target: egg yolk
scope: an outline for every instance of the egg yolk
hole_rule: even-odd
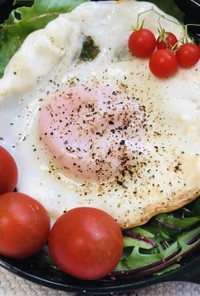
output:
[[[138,98],[130,97],[117,87],[113,88],[109,86],[103,87],[78,85],[74,87],[64,89],[56,94],[41,111],[39,121],[39,134],[41,139],[50,153],[53,157],[53,162],[68,175],[77,179],[94,181],[111,178],[123,173],[123,171],[134,167],[138,161],[143,151],[143,145],[146,132],[146,127],[147,123],[145,107],[139,103]]]

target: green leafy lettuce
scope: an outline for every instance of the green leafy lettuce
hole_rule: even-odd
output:
[[[160,214],[151,219],[149,222],[144,225],[123,231],[124,237],[124,252],[121,260],[114,273],[114,276],[122,278],[127,275],[132,278],[136,278],[154,274],[157,276],[170,271],[179,267],[181,265],[178,262],[189,253],[200,246],[200,198],[183,208],[167,214]]]

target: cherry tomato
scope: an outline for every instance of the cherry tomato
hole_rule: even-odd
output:
[[[68,211],[61,216],[55,223],[50,231],[49,242],[49,247],[50,255],[58,267],[65,272],[77,278],[87,280],[92,280],[100,278],[106,275],[114,269],[120,260],[123,250],[123,237],[119,226],[111,216],[105,212],[96,208],[86,207],[80,207]]]
[[[145,58],[150,56],[154,50],[156,46],[156,39],[154,35],[150,30],[143,28],[133,32],[129,37],[128,42],[128,46],[130,51],[134,56],[142,58]]]
[[[192,43],[185,43],[187,44],[182,44],[176,53],[177,60],[179,65],[184,68],[190,68],[196,64],[199,60],[200,56],[200,50],[198,46]]]
[[[18,178],[18,171],[17,166],[15,161],[9,152],[1,146],[0,147],[0,194],[7,193],[5,192],[10,192],[14,190],[16,186]]]
[[[42,249],[47,240],[50,229],[50,218],[47,212],[43,206],[38,202],[34,199],[24,194],[17,192],[9,192],[11,193],[6,193],[0,196],[0,254],[6,256],[14,258],[25,258],[33,255]]]
[[[156,76],[160,78],[164,78],[168,77],[172,75],[176,72],[177,68],[177,62],[176,57],[174,54],[174,53],[167,49],[162,49],[155,51],[151,56],[149,62],[149,66],[152,73]]]
[[[169,32],[164,32],[162,35],[157,38],[157,49],[166,49],[166,48],[170,49],[174,47],[174,49],[178,47],[177,46],[178,41],[176,37],[173,33]]]

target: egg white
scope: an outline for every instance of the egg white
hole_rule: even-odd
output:
[[[127,41],[133,27],[136,23],[138,13],[149,10],[152,6],[157,12],[161,11],[152,4],[146,2],[128,1],[108,1],[104,2],[88,2],[81,5],[69,14],[62,14],[43,29],[33,33],[27,38],[21,48],[11,60],[6,69],[4,77],[0,81],[0,143],[10,151],[16,160],[19,170],[19,180],[17,189],[39,200],[49,211],[53,219],[57,218],[65,211],[78,206],[91,206],[100,208],[111,214],[123,229],[142,224],[149,220],[155,214],[173,210],[180,207],[196,198],[200,192],[200,104],[199,100],[200,88],[200,62],[190,70],[179,69],[177,73],[171,78],[162,80],[156,78],[150,73],[147,60],[136,59],[128,52]],[[107,179],[94,181],[82,179],[76,180],[73,175],[56,165],[51,154],[40,139],[38,131],[38,124],[40,112],[57,92],[64,88],[69,88],[73,85],[79,85],[80,81],[82,85],[97,88],[103,85],[122,91],[125,104],[129,96],[145,107],[146,119],[146,125],[137,133],[133,130],[133,137],[141,133],[140,148],[137,152],[136,162],[131,163],[130,170]],[[82,47],[84,36],[91,36],[100,49],[100,53],[92,62],[80,62],[79,58]],[[158,20],[159,16],[155,12],[151,11],[145,14],[145,25],[157,35]],[[171,31],[180,37],[182,33],[182,28],[172,17],[166,16],[174,22],[162,19],[162,23],[167,31]],[[133,153],[131,139],[126,138],[127,151]]]

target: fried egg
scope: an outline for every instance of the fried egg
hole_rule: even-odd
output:
[[[83,3],[70,13],[62,14],[43,29],[30,34],[8,65],[4,76],[0,81],[0,142],[15,158],[19,171],[18,191],[28,194],[42,203],[48,210],[53,220],[69,209],[80,206],[90,206],[99,208],[111,214],[123,229],[143,224],[156,214],[171,211],[183,206],[196,198],[200,192],[200,63],[188,70],[179,69],[173,77],[166,79],[155,78],[150,72],[147,59],[137,59],[128,52],[127,41],[137,21],[138,14],[144,12],[145,26],[158,35],[158,20],[167,31],[172,31],[179,39],[183,33],[182,26],[173,18],[165,14],[152,3],[132,1],[104,1]],[[91,37],[99,51],[94,59],[83,62],[80,58],[85,38]],[[161,20],[155,11],[165,16]]]

